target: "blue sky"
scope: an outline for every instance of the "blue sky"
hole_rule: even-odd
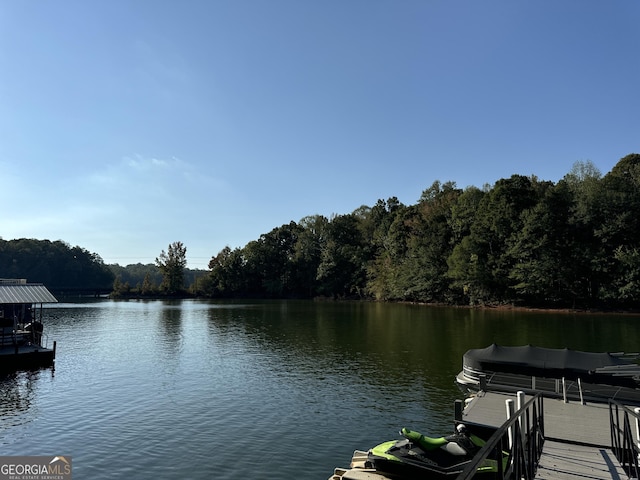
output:
[[[0,237],[61,240],[98,254],[108,263],[150,263],[175,240],[185,243],[190,268],[206,268],[209,259],[225,246],[241,247],[277,226],[311,215],[343,214],[392,196],[412,205],[434,181],[454,181],[460,188],[494,183],[517,173],[556,182],[568,173],[575,161],[591,161],[605,175],[623,155],[640,151],[640,2],[633,0],[494,1],[408,0],[136,0],[54,1],[4,0],[0,2],[0,177],[3,187]]]

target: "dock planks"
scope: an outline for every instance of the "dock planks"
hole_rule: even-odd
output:
[[[610,447],[611,443],[608,404],[588,403],[584,405],[578,402],[565,403],[560,399],[544,398],[544,413],[545,443],[536,476],[538,480],[586,480],[593,479],[612,480],[629,479],[613,454]],[[516,399],[513,395],[491,392],[481,392],[464,408],[462,421],[478,423],[499,427],[506,419],[506,399]]]
[[[585,479],[617,480],[628,479],[627,474],[622,468],[610,449],[597,447],[563,443],[547,440],[545,442],[535,478],[539,480],[576,480],[576,478]]]
[[[584,406],[578,402],[565,403],[560,399],[544,398],[544,415],[545,437],[549,439],[606,447],[611,446],[608,405],[599,403],[588,403]],[[499,427],[506,421],[506,411],[505,400],[510,399],[515,399],[514,395],[491,392],[481,392],[468,404],[463,413],[463,420]]]

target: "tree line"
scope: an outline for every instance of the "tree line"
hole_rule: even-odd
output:
[[[54,292],[80,292],[87,293],[108,291],[113,285],[114,276],[110,269],[106,266],[100,256],[78,246],[73,247],[67,243],[60,240],[54,241],[30,239],[23,238],[14,240],[0,240],[0,277],[7,278],[24,278],[31,282],[44,284]]]
[[[637,308],[640,297],[640,153],[624,156],[604,177],[591,162],[577,162],[565,177],[556,183],[529,176],[515,175],[497,181],[493,186],[458,188],[455,183],[436,181],[424,191],[415,205],[403,205],[396,197],[378,201],[373,207],[361,206],[349,214],[313,215],[277,227],[241,248],[226,247],[211,258],[208,271],[186,269],[186,246],[176,241],[150,265],[105,265],[100,256],[61,241],[23,239],[0,242],[0,276],[24,278],[44,283],[55,291],[91,289],[112,291],[114,295],[159,296],[193,295],[217,298],[251,297],[262,298],[352,298],[466,305],[496,305],[507,304],[559,307]]]
[[[209,263],[210,273],[201,286],[206,295],[217,297],[298,297],[371,298],[380,300],[475,305],[511,304],[568,307],[635,307],[640,299],[640,154],[630,154],[620,160],[604,177],[591,162],[577,162],[566,176],[556,183],[540,180],[534,176],[515,175],[498,181],[492,186],[459,188],[452,182],[435,182],[424,191],[415,205],[404,205],[395,197],[378,201],[373,207],[363,206],[348,214],[325,217],[317,214],[276,228],[241,248],[223,248]]]
[[[198,276],[204,272],[202,271],[187,269],[186,248],[183,243],[178,241],[170,244],[167,251],[162,250],[160,255],[156,259],[154,264],[137,264],[124,267],[117,265],[110,266],[115,276],[112,297],[126,297],[130,296],[145,297],[165,296],[174,297],[195,296],[198,292],[196,288]]]
[[[143,265],[137,264],[124,267],[116,264],[106,265],[100,256],[78,246],[73,246],[61,240],[53,241],[22,238],[14,240],[0,240],[0,278],[25,278],[31,283],[43,283],[57,295],[83,295],[110,294],[117,296],[168,296],[183,295],[189,293],[194,280],[206,273],[201,270],[191,270],[186,268],[186,248],[179,241],[169,245],[167,253],[163,250],[154,264]]]

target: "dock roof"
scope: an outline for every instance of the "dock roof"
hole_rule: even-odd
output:
[[[53,294],[42,284],[8,284],[0,283],[0,304],[17,304],[40,303],[57,303],[57,300]]]

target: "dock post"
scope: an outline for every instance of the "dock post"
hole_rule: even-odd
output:
[[[640,421],[638,417],[640,416],[640,407],[633,408],[636,415],[635,421],[636,431],[636,442],[639,449],[640,447]]]
[[[529,425],[524,425],[524,415],[521,414],[518,419],[518,423],[520,432],[520,441],[522,445],[526,445],[526,432],[529,428]],[[517,409],[518,411],[525,405],[526,401],[526,396],[524,391],[518,391],[516,395],[517,401]]]
[[[582,379],[578,378],[578,385],[580,397],[580,401],[582,405],[585,405],[581,383],[581,380]]]
[[[563,397],[564,403],[568,403],[567,401],[566,386],[566,382],[565,377],[562,377],[562,383]]]
[[[463,400],[458,399],[454,401],[454,420],[457,421],[462,421],[463,404]]]
[[[57,345],[55,340],[54,339],[53,346],[53,358],[55,361],[56,351],[56,347]]]
[[[514,400],[512,399],[507,399],[506,401],[505,399],[506,412],[507,420],[509,420],[513,416],[515,412],[514,407]],[[509,448],[511,449],[513,445],[513,441],[514,437],[513,432],[513,426],[511,426],[508,431],[508,436]]]

